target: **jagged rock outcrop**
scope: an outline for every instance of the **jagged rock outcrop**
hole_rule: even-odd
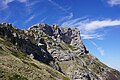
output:
[[[59,27],[58,25],[54,25],[50,26],[46,24],[36,24],[31,27],[27,30],[21,30],[16,28],[11,25],[13,24],[3,23],[1,24],[0,25],[0,37],[12,43],[14,45],[10,46],[17,51],[19,51],[23,53],[29,57],[30,58],[32,58],[49,66],[58,71],[65,76],[69,77],[72,80],[119,80],[120,78],[120,73],[117,71],[111,68],[110,68],[99,61],[96,57],[92,56],[86,48],[81,39],[79,29],[75,28],[69,28]],[[1,47],[0,47],[1,50],[3,48]],[[54,74],[53,72],[52,74]],[[56,77],[55,79],[57,79]]]

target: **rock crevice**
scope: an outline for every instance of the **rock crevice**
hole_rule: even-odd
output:
[[[102,63],[96,58],[90,54],[89,53],[82,41],[81,36],[80,38],[80,33],[79,29],[75,28],[60,27],[57,25],[52,25],[52,26],[45,24],[36,24],[32,26],[29,29],[25,30],[21,30],[16,28],[11,24],[7,23],[3,23],[1,24],[0,25],[0,37],[12,43],[13,45],[12,47],[16,49],[16,51],[20,51],[22,52],[31,58],[35,59],[47,65],[60,72],[64,75],[69,77],[72,80],[110,80],[114,78],[115,80],[119,80],[120,79],[119,72],[108,67]],[[118,73],[114,74],[111,73],[116,72]],[[0,49],[2,49],[1,46]],[[112,77],[110,76],[111,74],[112,76]],[[104,72],[104,76],[103,74]]]

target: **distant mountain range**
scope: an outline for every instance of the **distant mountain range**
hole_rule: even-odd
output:
[[[52,26],[45,24],[36,24],[26,30],[22,30],[18,29],[11,24],[7,23],[1,23],[0,26],[0,80],[120,80],[120,72],[116,70],[109,67],[98,60],[95,56],[91,55],[89,51],[87,50],[85,45],[84,45],[80,36],[80,30],[76,28],[60,27],[57,25],[50,25]]]

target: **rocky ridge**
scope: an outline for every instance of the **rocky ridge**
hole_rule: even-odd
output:
[[[16,51],[20,52],[26,55],[29,59],[36,60],[40,62],[39,64],[41,64],[43,63],[44,65],[52,67],[54,71],[59,71],[58,74],[68,77],[71,80],[119,80],[120,78],[120,73],[117,71],[107,66],[99,61],[96,57],[92,56],[86,48],[81,39],[79,29],[75,28],[60,27],[57,25],[52,25],[52,26],[45,24],[36,24],[32,26],[27,30],[21,30],[14,27],[13,26],[12,24],[7,23],[3,23],[1,24],[0,25],[0,35],[1,39],[3,39],[11,43],[13,45],[10,47]],[[52,73],[52,78],[57,80],[59,79],[54,76],[56,74]],[[52,72],[51,68],[48,72]],[[60,77],[62,80],[66,79],[68,78],[64,78],[64,79]],[[18,73],[20,73],[19,70]],[[28,77],[25,78],[28,79]],[[1,49],[3,48],[2,46]]]

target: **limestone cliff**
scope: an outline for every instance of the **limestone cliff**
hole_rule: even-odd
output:
[[[10,24],[6,23],[2,23],[1,25],[0,23],[0,41],[1,39],[0,46],[0,56],[1,54],[0,61],[0,68],[1,66],[0,75],[1,73],[0,79],[8,79],[12,77],[10,76],[6,76],[8,73],[12,75],[13,74],[18,76],[18,75],[22,78],[30,80],[37,80],[35,79],[42,80],[70,80],[116,80],[120,80],[120,74],[118,71],[111,68],[102,63],[95,57],[91,55],[84,45],[80,36],[80,30],[76,28],[60,27],[57,25],[52,25],[52,26],[45,24],[36,24],[31,27],[27,30],[21,30],[14,27]],[[26,70],[29,70],[35,76],[31,76],[31,75],[26,73]],[[8,66],[4,64],[13,64],[13,66]],[[10,67],[12,72],[9,73]],[[16,58],[10,58],[11,56],[13,57],[14,56]],[[16,65],[15,63],[15,59],[17,63]],[[28,69],[24,68],[28,66]],[[23,69],[20,72],[19,69]],[[14,70],[18,70],[15,73]],[[23,66],[18,66],[20,65],[25,65]],[[13,76],[12,76],[13,79],[15,77]],[[9,60],[11,61],[6,61]],[[39,71],[34,71],[37,70]]]

